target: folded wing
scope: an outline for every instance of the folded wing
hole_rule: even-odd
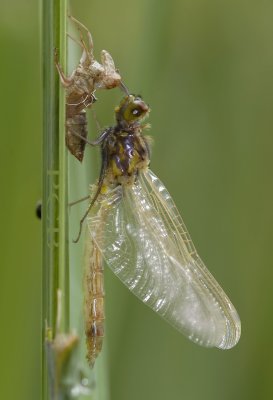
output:
[[[194,342],[207,347],[217,347],[223,349],[228,349],[234,346],[239,340],[241,326],[239,317],[234,307],[222,289],[207,269],[198,255],[177,209],[163,183],[149,170],[140,174],[139,178],[133,187],[119,186],[108,192],[91,212],[88,219],[88,225],[89,231],[102,253],[107,264],[126,286],[139,298],[177,329]]]

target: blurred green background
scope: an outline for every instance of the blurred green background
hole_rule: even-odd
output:
[[[89,27],[94,37],[96,56],[103,47],[110,51],[130,90],[143,96],[151,106],[152,135],[155,139],[151,167],[164,182],[176,201],[197,248],[203,259],[232,300],[242,318],[242,337],[236,348],[228,351],[201,348],[188,341],[132,296],[110,272],[106,270],[108,358],[111,400],[185,399],[190,400],[273,399],[273,312],[273,264],[272,260],[273,190],[272,180],[273,162],[273,44],[273,1],[168,0],[110,1],[72,0],[71,13]],[[0,399],[40,399],[41,373],[41,224],[35,217],[35,203],[41,196],[41,145],[42,141],[40,9],[37,1],[2,1],[0,17],[1,147],[1,239],[2,257],[0,279],[1,352]],[[104,126],[113,122],[113,107],[120,98],[118,91],[99,95],[98,118]]]

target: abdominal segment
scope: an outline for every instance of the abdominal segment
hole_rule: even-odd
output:
[[[87,259],[85,275],[85,319],[85,327],[87,351],[87,358],[88,362],[91,367],[94,365],[96,358],[102,350],[103,339],[104,335],[104,302],[103,265],[101,253],[93,239],[87,255]]]
[[[87,111],[83,110],[77,114],[72,117],[68,117],[66,121],[66,145],[71,153],[80,161],[82,161],[86,144],[86,140],[83,140],[87,138],[87,121],[86,112]]]

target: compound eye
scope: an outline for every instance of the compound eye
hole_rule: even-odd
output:
[[[132,114],[135,116],[139,116],[140,114],[140,110],[136,108],[132,110]]]

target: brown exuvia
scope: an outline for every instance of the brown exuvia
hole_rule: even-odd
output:
[[[76,25],[80,33],[80,41],[75,40],[83,50],[81,58],[78,65],[69,77],[65,75],[58,60],[57,52],[55,49],[55,64],[58,71],[61,83],[66,92],[66,144],[70,152],[81,162],[83,158],[86,143],[87,131],[87,124],[86,109],[92,105],[96,99],[95,94],[96,89],[110,89],[121,85],[121,76],[116,70],[114,62],[110,54],[104,50],[101,51],[101,64],[94,58],[93,51],[93,42],[91,34],[85,26],[77,20],[70,16],[70,18]],[[82,30],[86,32],[88,43],[84,42]]]

